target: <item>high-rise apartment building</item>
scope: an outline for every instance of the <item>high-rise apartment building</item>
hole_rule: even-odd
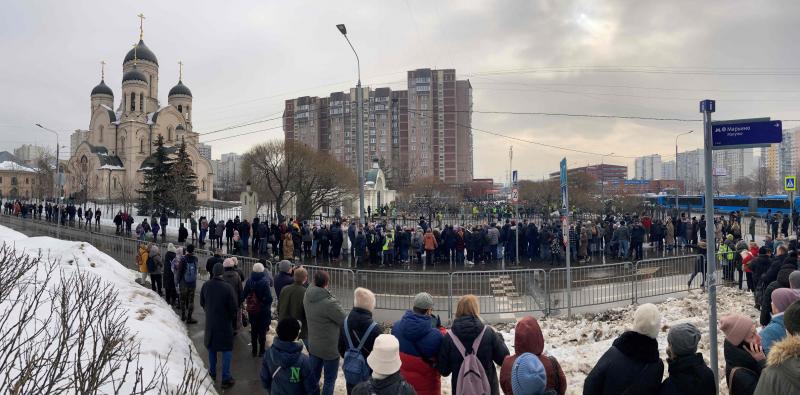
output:
[[[661,156],[657,154],[639,157],[635,159],[635,179],[644,180],[657,180],[662,179],[662,165]]]
[[[734,185],[742,179],[753,175],[755,170],[753,167],[753,148],[747,148],[743,149],[730,149],[713,151],[712,157],[713,159],[713,168],[715,172],[715,179],[717,186],[722,188]]]
[[[84,130],[76,129],[70,136],[70,156],[75,153],[79,145],[84,141],[88,140],[89,136],[89,130]]]
[[[210,161],[211,161],[212,149],[210,145],[202,143],[199,143],[197,147],[201,157],[205,158]]]
[[[226,190],[228,191],[242,188],[244,184],[242,180],[241,173],[242,155],[234,153],[221,154],[221,159],[217,161],[213,161],[216,163],[215,176],[215,186],[220,190]],[[214,169],[214,165],[212,165],[212,169]]]
[[[13,150],[13,154],[21,161],[26,165],[31,166],[35,165],[37,160],[42,157],[47,153],[47,149],[41,146],[29,144],[24,144],[19,147]],[[62,151],[62,158],[68,155]]]
[[[778,144],[773,144],[768,147],[764,147],[760,149],[759,167],[765,167],[774,180],[782,180],[784,176],[798,175],[798,167],[800,167],[800,161],[796,158],[800,152],[800,136],[797,135],[800,133],[800,128],[786,129],[782,134],[782,142]]]
[[[675,160],[664,162],[661,163],[661,179],[666,180],[675,180],[676,178]]]
[[[704,170],[704,154],[703,149],[697,149],[695,150],[682,152],[677,154],[677,180],[684,182],[687,193],[699,193],[703,191],[705,177]]]
[[[387,87],[373,89],[362,86],[364,146],[364,168],[368,169],[373,159],[377,158],[388,177],[397,184],[402,185],[412,180],[427,177],[436,177],[447,183],[462,183],[471,181],[473,174],[472,134],[471,127],[472,89],[468,80],[457,80],[454,69],[437,70],[419,69],[408,72],[407,90],[393,90]],[[297,141],[317,150],[328,152],[355,171],[356,166],[357,90],[353,88],[348,92],[335,92],[326,97],[303,97],[286,100],[283,118],[285,139]]]

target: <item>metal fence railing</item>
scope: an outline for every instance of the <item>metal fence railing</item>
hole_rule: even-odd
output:
[[[399,312],[410,308],[417,293],[425,290],[433,296],[436,310],[450,322],[453,318],[456,304],[461,296],[468,294],[477,295],[482,314],[505,314],[536,313],[544,315],[557,314],[567,308],[567,281],[565,268],[476,271],[429,272],[365,270],[324,266],[306,265],[311,283],[317,270],[326,270],[330,276],[329,289],[345,308],[353,307],[353,289],[360,286],[372,290],[377,296],[377,309]],[[693,272],[700,267],[697,255],[685,255],[611,264],[573,267],[571,271],[571,307],[576,308],[626,302],[637,303],[639,299],[679,293],[699,286],[701,281],[688,282]],[[88,242],[132,270],[138,270],[136,262],[137,249],[142,242],[130,238],[62,226],[57,233],[53,224],[8,216],[0,214],[0,224],[6,225],[30,236],[52,236],[67,240]],[[238,266],[248,278],[257,259],[238,256]],[[207,250],[196,249],[195,254],[204,277],[206,261],[212,254]],[[266,271],[276,275],[277,266],[267,260]],[[167,244],[159,244],[161,254],[167,254]]]

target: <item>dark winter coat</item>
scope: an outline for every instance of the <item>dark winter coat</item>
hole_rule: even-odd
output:
[[[273,300],[271,290],[271,276],[264,272],[252,272],[244,287],[242,294],[244,299],[254,292],[256,298],[260,303],[261,308],[259,312],[255,314],[248,313],[248,317],[251,322],[256,322],[265,325],[269,323],[271,319],[271,306]]]
[[[263,387],[270,395],[315,395],[320,393],[319,385],[315,380],[308,357],[302,353],[303,345],[298,342],[287,342],[275,337],[271,346],[266,352],[262,360],[262,365],[260,375]],[[299,371],[298,382],[292,382],[293,370]],[[275,373],[279,369],[286,371],[290,374]]]
[[[276,299],[280,300],[280,296],[283,288],[290,285],[294,282],[292,274],[283,272],[279,272],[275,279],[274,284]]]
[[[381,395],[416,395],[417,393],[411,385],[405,381],[400,373],[397,372],[381,380],[371,379],[355,386],[352,391],[351,395],[370,395],[374,394]]]
[[[357,347],[370,325],[374,322],[370,311],[359,307],[354,307],[349,313],[346,318],[349,329],[350,340],[353,342],[353,346]],[[383,333],[383,327],[379,322],[367,338],[365,343],[361,350],[361,352],[364,358],[368,357],[372,350],[374,342],[378,335]],[[343,357],[348,348],[348,342],[345,336],[344,323],[340,332],[338,344],[339,355]]]
[[[726,379],[730,384],[730,375],[734,368],[745,368],[752,372],[755,376],[750,378],[748,375],[740,375],[737,373],[734,387],[737,389],[736,394],[752,394],[765,363],[765,361],[756,361],[745,348],[745,343],[735,346],[726,339],[724,342],[725,372]]]
[[[233,348],[233,329],[236,325],[237,315],[237,301],[235,292],[231,285],[218,276],[204,283],[201,289],[200,298],[200,304],[204,308],[206,316],[204,339],[204,344],[209,350],[222,351],[231,351]]]
[[[625,393],[636,394],[652,394],[657,392],[661,384],[664,367],[659,355],[657,340],[633,331],[627,331],[614,340],[612,347],[601,357],[584,380],[583,394],[621,394]]]
[[[284,287],[282,291],[282,297],[278,303],[278,319],[279,321],[285,318],[292,318],[301,322],[301,330],[299,336],[300,339],[308,339],[308,334],[307,321],[305,311],[303,304],[304,296],[306,291],[305,287],[299,284],[291,284],[291,285]]]
[[[455,319],[449,335],[444,336],[439,352],[437,367],[441,375],[447,376],[453,373],[451,381],[452,387],[452,393],[456,393],[457,377],[463,359],[450,336],[456,335],[464,346],[467,353],[471,352],[472,343],[479,335],[485,326],[477,316],[462,316]],[[509,353],[501,334],[488,327],[478,348],[477,355],[488,377],[492,391],[492,395],[499,395],[500,391],[495,364],[500,365]]]
[[[516,326],[515,335],[515,355],[507,357],[504,361],[500,373],[500,384],[504,393],[508,395],[512,394],[511,376],[513,365],[519,355],[526,353],[530,353],[536,356],[544,366],[546,372],[547,382],[546,389],[556,390],[559,395],[564,395],[567,388],[567,379],[560,365],[555,357],[544,355],[544,338],[539,325],[537,321],[531,317],[526,317],[519,321]]]
[[[179,228],[178,237],[178,242],[180,243],[184,243],[188,237],[188,231],[186,227],[185,228],[182,224]]]
[[[784,253],[783,255],[776,256],[772,259],[769,267],[767,271],[762,275],[761,280],[765,286],[769,284],[777,279],[777,275],[784,263],[788,255]]]
[[[781,267],[776,278],[776,280],[768,284],[764,290],[761,299],[760,315],[759,320],[762,326],[767,326],[771,320],[771,295],[773,291],[779,288],[790,288],[789,277],[792,271],[796,270],[795,266],[791,264],[786,264]]]
[[[337,346],[341,328],[346,314],[338,300],[326,289],[312,285],[305,292],[303,303],[308,324],[308,336],[309,354],[324,360],[331,360],[339,358]]]
[[[401,368],[402,375],[414,388],[419,395],[439,395],[441,391],[441,381],[439,373],[433,365],[437,357],[443,338],[443,331],[435,328],[433,324],[433,317],[425,315],[417,314],[410,310],[405,312],[404,316],[392,326],[392,333],[399,341],[400,358],[402,363]]]
[[[681,356],[674,359],[668,359],[669,371],[669,377],[662,383],[659,395],[716,395],[716,390],[715,379],[712,370],[705,364],[702,354],[697,353],[692,355]]]
[[[176,256],[175,252],[169,251],[165,253],[164,264],[167,269],[168,270],[164,270],[163,277],[163,281],[165,289],[175,289],[175,280],[173,271],[171,269],[171,264],[173,260]]]
[[[766,273],[770,266],[771,261],[769,255],[758,255],[750,264],[749,266],[753,273],[753,278],[756,282],[760,282],[763,275]]]
[[[214,265],[217,263],[222,264],[224,260],[220,255],[214,254],[213,256],[208,258],[206,264],[206,270],[208,274],[212,273]]]
[[[757,386],[755,390],[755,395],[792,394],[796,394],[800,393],[800,336],[787,336],[785,339],[775,344],[768,355],[767,366],[762,372]]]
[[[235,225],[234,225],[233,221],[229,220],[228,220],[225,225],[225,236],[228,237],[233,237],[233,233]]]
[[[234,290],[236,296],[237,306],[241,304],[244,298],[243,293],[243,289],[241,277],[234,267],[228,267],[224,268],[224,272],[221,278],[231,285]]]

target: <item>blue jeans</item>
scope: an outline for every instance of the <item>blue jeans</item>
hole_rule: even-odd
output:
[[[316,257],[318,245],[318,240],[312,240],[311,253],[311,258]]]
[[[230,371],[231,364],[232,358],[232,351],[218,351],[222,353],[222,380],[228,380],[232,378]],[[209,374],[213,380],[216,380],[217,354],[217,351],[208,348],[209,356]]]
[[[619,253],[621,257],[628,257],[629,243],[631,243],[627,240],[619,240]]]
[[[324,368],[324,383],[322,388],[321,395],[332,395],[334,392],[334,388],[337,377],[339,365],[339,359],[327,360],[323,360],[320,358],[313,355],[309,355],[309,360],[313,377],[315,378],[315,382],[318,382],[321,374]]]

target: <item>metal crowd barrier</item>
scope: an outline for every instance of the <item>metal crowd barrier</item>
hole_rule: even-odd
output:
[[[372,290],[376,294],[378,310],[403,311],[411,308],[415,294],[424,290],[433,296],[436,310],[441,312],[443,320],[445,310],[448,321],[452,321],[456,304],[461,296],[469,294],[477,295],[482,314],[504,314],[537,313],[547,316],[565,310],[567,306],[566,268],[482,271],[446,272],[424,272],[363,270],[312,265],[303,265],[309,271],[309,282],[313,282],[314,273],[322,269],[329,273],[331,292],[347,310],[353,306],[353,289],[359,286]],[[571,271],[572,308],[576,308],[626,302],[637,303],[639,299],[678,293],[699,286],[699,278],[688,285],[689,276],[699,267],[697,255],[649,259],[635,263],[629,262],[611,264],[573,267]],[[30,236],[58,236],[63,239],[90,243],[128,268],[138,271],[136,257],[139,244],[146,243],[135,239],[69,227],[61,227],[57,233],[54,224],[40,221],[0,215],[0,222]],[[258,258],[238,256],[239,267],[248,278]],[[195,249],[200,269],[205,276],[205,262],[212,254],[209,250]],[[277,275],[277,265],[268,262],[266,271]],[[162,255],[167,253],[167,244],[158,243]],[[718,276],[722,279],[722,268],[718,267]]]

